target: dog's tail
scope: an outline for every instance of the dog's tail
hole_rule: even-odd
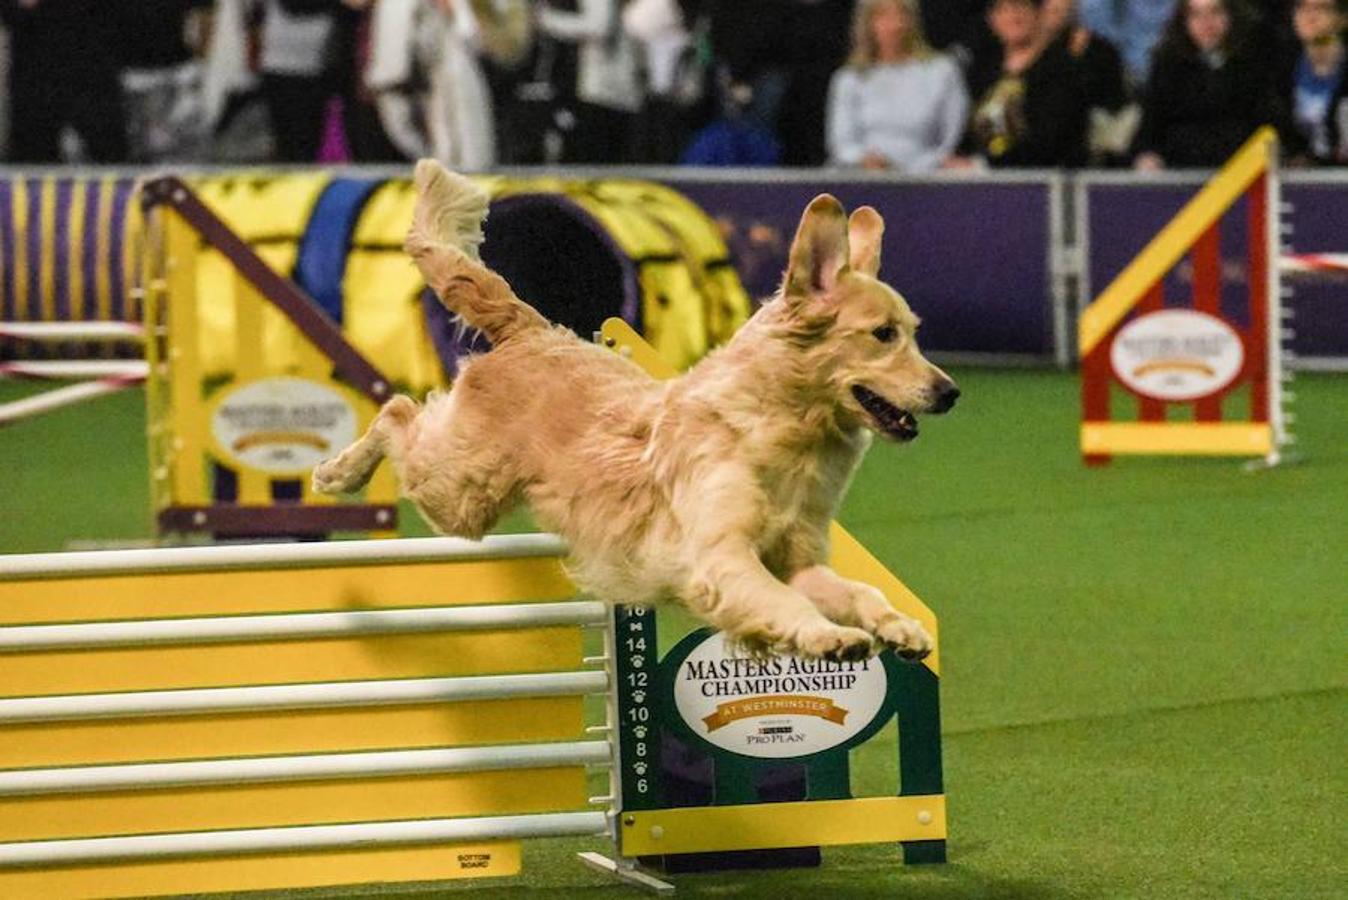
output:
[[[415,168],[416,205],[405,248],[445,307],[498,345],[523,332],[548,326],[547,320],[516,296],[505,280],[482,265],[478,249],[483,240],[482,224],[487,214],[488,196],[467,177],[449,172],[434,160],[422,159]]]

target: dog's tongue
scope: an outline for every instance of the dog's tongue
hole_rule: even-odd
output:
[[[914,438],[918,435],[918,425],[915,417],[910,413],[903,411],[897,420],[897,427],[893,429],[894,433],[903,440],[910,440]]]
[[[874,418],[877,424],[888,434],[899,440],[906,441],[914,439],[918,435],[917,420],[912,414],[895,406],[876,393],[861,385],[853,386],[853,393],[861,404]]]

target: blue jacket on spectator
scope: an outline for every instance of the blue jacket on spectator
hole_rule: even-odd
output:
[[[1152,51],[1158,42],[1174,9],[1175,0],[1080,0],[1080,18],[1083,25],[1111,42],[1121,52],[1131,81],[1136,85],[1145,84],[1149,75]]]

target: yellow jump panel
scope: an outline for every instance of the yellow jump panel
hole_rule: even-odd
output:
[[[1114,422],[1110,423],[1083,423],[1081,430],[1081,448],[1085,454],[1182,454],[1205,455],[1262,456],[1272,452],[1274,445],[1273,429],[1267,423],[1154,423]]]
[[[99,792],[84,794],[7,797],[0,805],[0,841],[16,841],[251,828],[553,812],[583,808],[586,803],[586,777],[584,767],[548,768],[351,779],[336,781],[262,784]]]
[[[845,577],[864,582],[880,589],[895,608],[921,622],[933,639],[932,652],[921,662],[935,674],[940,675],[938,620],[932,610],[878,560],[855,538],[835,521],[831,526],[830,540],[832,548],[829,563],[836,571]]]
[[[338,568],[278,569],[254,571],[184,572],[128,576],[0,581],[0,625],[313,611],[344,611],[454,605],[494,604],[570,599],[576,593],[559,560],[552,558],[530,558],[504,561],[460,561],[445,563],[396,563]]]
[[[538,768],[384,775],[8,796],[0,800],[0,842],[523,814],[584,809],[590,792],[585,766],[567,765]],[[20,697],[217,687],[573,671],[582,665],[585,629],[572,625],[457,632],[352,635],[284,640],[264,637],[219,643],[0,652],[0,697]],[[0,625],[24,625],[524,603],[571,599],[576,593],[557,558],[539,557],[492,560],[420,561],[248,569],[15,578],[0,582]],[[351,707],[0,725],[0,769],[16,769],[582,740],[586,698],[570,696]],[[0,870],[0,896],[136,896],[510,875],[520,871],[520,844],[509,842],[304,852]]]
[[[194,716],[20,724],[0,728],[0,768],[43,767],[371,750],[536,742],[580,739],[583,720],[583,697],[470,701],[419,705]]]
[[[772,803],[752,805],[685,808],[624,813],[621,822],[621,846],[624,857],[699,852],[710,850],[725,851],[801,846],[825,846],[943,839],[947,836],[944,795]]]
[[[134,897],[382,883],[424,881],[519,874],[521,862],[520,844],[514,840],[481,844],[277,854],[184,861],[142,862],[61,868],[0,871],[0,896],[16,898],[39,897],[81,898]]]
[[[291,641],[0,654],[0,696],[33,696],[230,686],[544,672],[573,670],[581,663],[581,632],[574,625],[524,630],[395,635]]]

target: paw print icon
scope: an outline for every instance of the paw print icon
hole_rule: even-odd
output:
[[[642,740],[647,736],[648,731],[646,726],[642,725],[643,726],[637,726],[633,731],[634,735],[637,739]]]
[[[646,695],[643,690],[636,690],[631,696],[633,702],[637,704],[641,704],[645,702]]]
[[[646,774],[648,767],[647,763],[643,762],[638,762],[633,767],[633,771],[640,776]]]

